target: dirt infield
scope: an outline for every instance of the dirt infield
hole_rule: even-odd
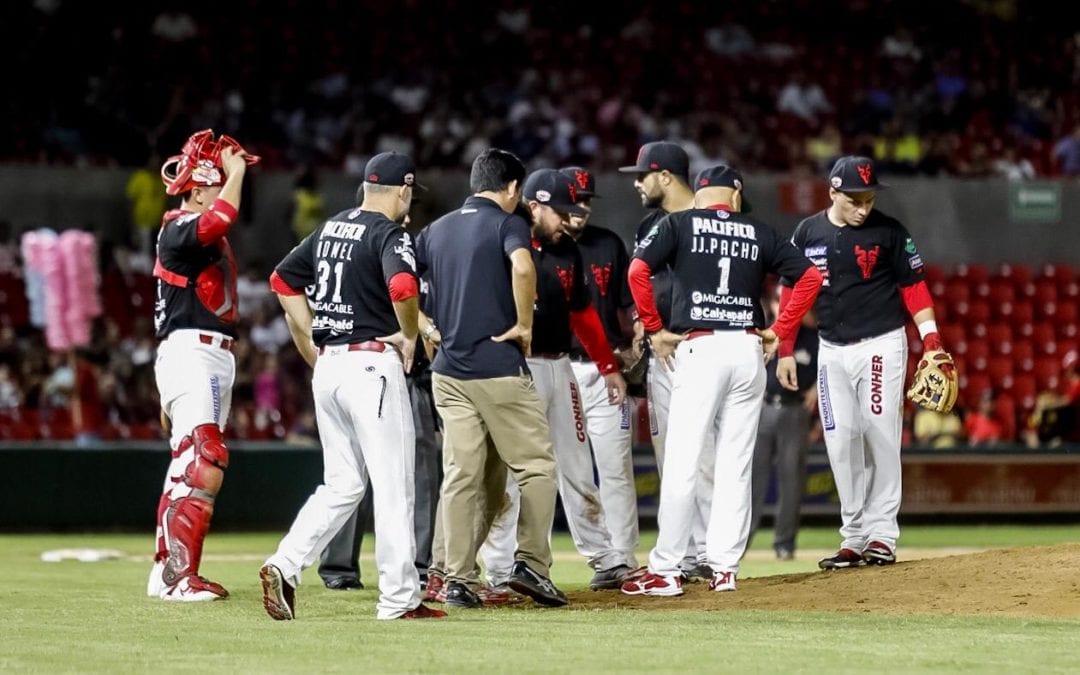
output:
[[[1080,542],[1053,546],[987,550],[982,552],[902,562],[889,566],[740,579],[736,593],[711,593],[704,584],[687,584],[684,596],[672,598],[633,597],[614,592],[580,592],[569,595],[574,609],[727,610],[818,611],[887,614],[921,614],[1003,616],[1025,618],[1080,618]]]

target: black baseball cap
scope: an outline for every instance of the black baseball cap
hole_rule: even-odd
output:
[[[657,141],[644,144],[639,150],[636,162],[633,166],[620,167],[618,171],[624,173],[646,173],[666,170],[689,183],[689,157],[683,148],[675,143],[667,141]]]
[[[566,214],[583,215],[587,213],[584,208],[576,204],[579,192],[575,181],[554,169],[540,169],[529,174],[524,182],[523,195],[526,200],[535,201],[551,207],[558,212]]]
[[[704,169],[697,174],[693,187],[694,191],[712,187],[723,187],[741,191],[744,185],[742,176],[738,170],[726,165],[716,165]],[[751,206],[744,194],[742,193],[741,212],[746,213],[750,212]]]
[[[406,185],[423,190],[427,190],[427,188],[415,181],[415,175],[416,171],[414,162],[409,156],[395,152],[385,152],[373,156],[365,165],[364,182],[381,185],[396,186]]]
[[[574,166],[558,169],[560,173],[576,183],[577,187],[577,200],[597,198],[601,196],[596,194],[595,181],[595,175],[590,171],[582,167]]]
[[[841,192],[864,192],[885,189],[889,185],[878,182],[877,171],[872,159],[864,156],[843,156],[836,161],[830,173],[829,182],[831,187]]]

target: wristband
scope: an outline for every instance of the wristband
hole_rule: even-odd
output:
[[[920,335],[920,338],[925,339],[928,334],[940,332],[939,331],[935,320],[930,319],[919,323],[917,327]]]

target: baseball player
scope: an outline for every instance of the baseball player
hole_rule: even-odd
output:
[[[694,194],[689,185],[689,159],[687,153],[676,143],[665,141],[646,143],[640,148],[635,165],[620,168],[619,172],[636,174],[634,185],[640,195],[643,206],[653,210],[639,223],[635,238],[635,247],[639,246],[656,224],[668,214],[694,208]],[[654,353],[650,354],[647,373],[647,389],[651,431],[658,469],[662,481],[672,382],[672,371],[660,367]],[[700,476],[698,514],[692,524],[692,533],[682,568],[687,579],[691,581],[706,581],[711,579],[711,570],[704,564],[706,527],[712,490],[712,470],[707,457]],[[652,281],[658,311],[666,326],[670,321],[672,283],[669,270],[662,267],[654,270]],[[640,323],[635,321],[635,329],[640,331]]]
[[[366,164],[362,206],[332,216],[284,258],[271,277],[271,286],[283,306],[296,347],[314,369],[312,384],[324,461],[324,481],[306,502],[277,549],[260,570],[265,611],[275,620],[295,619],[295,589],[300,583],[302,570],[311,565],[363,500],[369,475],[374,495],[376,562],[379,574],[378,619],[419,619],[444,617],[446,613],[421,605],[413,532],[415,433],[404,374],[411,369],[418,330],[418,285],[412,241],[401,225],[410,208],[416,182],[413,161],[405,155],[389,152],[376,155]],[[303,289],[314,285],[313,308]]]
[[[587,435],[592,448],[599,481],[599,493],[613,547],[623,555],[623,564],[637,568],[635,553],[639,540],[637,498],[633,468],[630,400],[626,398],[619,407],[611,404],[606,381],[579,341],[574,339],[570,352],[571,364],[579,389],[587,423]],[[633,302],[627,282],[629,258],[622,240],[611,230],[589,224],[592,198],[597,197],[594,174],[581,167],[568,167],[559,171],[576,183],[578,204],[587,212],[582,215],[570,214],[565,230],[580,252],[591,301],[599,316],[609,344],[618,349],[629,350],[631,336],[624,336],[620,315],[629,317]],[[593,590],[606,587],[617,588],[619,583],[613,579],[605,585],[595,584]]]
[[[714,484],[706,540],[706,560],[713,572],[709,588],[714,591],[734,591],[739,564],[745,550],[751,515],[751,467],[761,399],[765,389],[765,369],[761,350],[770,355],[779,340],[788,339],[816,296],[822,278],[812,264],[768,226],[742,214],[742,178],[736,170],[722,165],[703,170],[696,179],[695,209],[671,214],[647,233],[630,266],[630,285],[643,323],[662,368],[674,366],[668,443],[661,486],[657,542],[649,557],[648,571],[623,583],[623,594],[669,596],[683,594],[680,566],[687,545],[696,506],[696,488],[703,454],[715,456]],[[765,276],[769,271],[798,280],[790,303],[769,329],[760,330],[764,322],[759,301]],[[654,270],[667,264],[672,268],[673,299],[670,332],[658,316],[650,279]]]
[[[829,176],[831,207],[800,222],[791,239],[795,246],[815,263],[825,280],[815,308],[819,327],[818,382],[819,408],[829,458],[841,504],[841,547],[837,553],[818,562],[823,570],[895,562],[895,549],[899,532],[897,516],[901,500],[900,446],[901,442],[903,389],[908,353],[904,324],[909,313],[915,320],[927,354],[943,349],[925,276],[924,263],[908,231],[899,221],[874,210],[876,191],[885,187],[879,182],[873,161],[866,157],[848,156],[838,159]],[[796,381],[793,360],[782,359],[777,368],[777,377],[791,389]],[[788,293],[781,293],[782,309]]]
[[[524,184],[523,193],[532,221],[532,253],[537,275],[532,354],[526,359],[548,419],[556,466],[559,490],[574,544],[595,571],[590,585],[597,588],[616,587],[632,569],[624,554],[613,547],[593,475],[592,460],[587,446],[586,423],[581,394],[568,357],[572,333],[578,337],[602,377],[608,405],[619,406],[624,402],[626,386],[595,309],[589,302],[581,256],[573,242],[564,239],[564,227],[569,214],[583,215],[584,209],[576,204],[577,192],[575,183],[552,168],[531,172]],[[517,485],[507,484],[510,507],[498,517],[480,553],[492,586],[499,586],[509,575],[516,533]]]
[[[229,594],[221,585],[199,576],[202,549],[228,461],[228,450],[222,435],[228,417],[236,365],[231,349],[236,336],[237,303],[236,264],[226,236],[237,217],[246,167],[258,161],[228,135],[215,139],[212,129],[192,134],[180,154],[167,159],[160,172],[168,194],[181,196],[180,208],[166,212],[159,231],[154,276],[158,279],[154,319],[159,343],[155,373],[162,409],[162,420],[169,432],[172,454],[157,512],[157,547],[147,587],[148,596],[175,601],[206,601],[226,598]]]

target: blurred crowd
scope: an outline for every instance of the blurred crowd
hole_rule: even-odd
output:
[[[1080,31],[1051,4],[1000,0],[943,0],[934,3],[854,0],[793,0],[789,2],[584,4],[562,0],[530,6],[511,2],[309,3],[287,0],[268,7],[253,0],[138,3],[117,14],[71,0],[18,0],[3,7],[8,34],[9,89],[47,91],[43,96],[11,98],[0,110],[0,161],[136,166],[174,151],[193,129],[210,127],[235,136],[264,156],[271,167],[326,166],[356,172],[373,153],[394,149],[411,155],[424,167],[468,167],[479,150],[502,147],[539,166],[579,164],[601,169],[626,164],[640,143],[660,138],[680,141],[698,165],[728,162],[744,170],[817,171],[845,153],[873,155],[887,172],[1024,178],[1080,174]]]

